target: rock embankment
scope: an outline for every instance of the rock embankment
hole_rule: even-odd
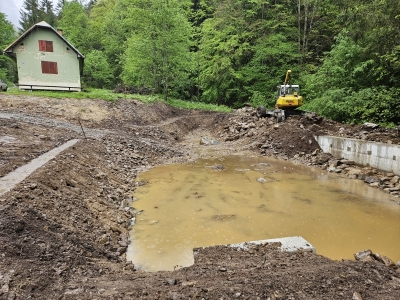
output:
[[[354,161],[346,160],[345,159],[337,160],[339,159],[329,160],[329,163],[324,165],[322,169],[326,169],[330,172],[346,175],[350,179],[357,179],[363,181],[371,187],[380,189],[384,192],[392,195],[396,197],[400,197],[400,177],[392,173],[388,172],[384,172],[374,169],[370,167],[361,167],[355,165]]]

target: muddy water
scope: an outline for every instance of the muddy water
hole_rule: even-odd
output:
[[[172,165],[155,168],[141,175],[140,180],[148,180],[148,184],[138,189],[135,196],[139,200],[132,204],[138,210],[144,210],[137,217],[137,222],[131,233],[132,242],[128,251],[128,260],[133,261],[136,267],[149,271],[164,270],[171,270],[176,266],[190,266],[193,262],[192,248],[196,247],[299,235],[305,238],[317,249],[317,253],[335,259],[352,259],[355,252],[368,248],[383,255],[389,256],[395,261],[400,260],[400,206],[391,201],[392,197],[367,186],[360,181],[347,179],[287,162],[264,158],[227,157],[219,160],[200,160],[190,165]],[[258,182],[259,177],[265,179],[263,183]],[[219,170],[218,165],[224,166],[225,170]]]

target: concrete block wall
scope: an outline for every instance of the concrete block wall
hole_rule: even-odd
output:
[[[338,158],[344,158],[349,160],[353,160],[357,165],[368,166],[385,171],[400,175],[400,146],[382,143],[365,141],[353,139],[331,136],[316,136],[315,138],[324,152],[329,153]]]

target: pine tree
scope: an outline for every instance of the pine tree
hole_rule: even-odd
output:
[[[42,0],[40,4],[40,9],[42,18],[41,19],[42,21],[46,21],[47,23],[53,27],[55,27],[56,23],[56,18],[55,14],[53,10],[53,4],[51,0]]]
[[[42,15],[41,10],[40,12],[38,0],[24,0],[24,2],[21,10],[20,11],[20,30],[21,32],[25,32],[27,30],[33,25],[41,21]]]
[[[56,14],[58,19],[62,18],[61,17],[61,12],[65,4],[66,0],[58,0],[58,1],[55,8]]]

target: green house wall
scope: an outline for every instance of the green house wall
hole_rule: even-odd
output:
[[[80,70],[79,60],[76,53],[51,29],[41,28],[36,28],[22,40],[12,49],[16,56],[18,71],[19,85],[20,89],[60,90],[68,90],[81,91]],[[58,74],[42,74],[41,61],[57,62]],[[53,52],[45,52],[39,51],[39,40],[53,41]]]

